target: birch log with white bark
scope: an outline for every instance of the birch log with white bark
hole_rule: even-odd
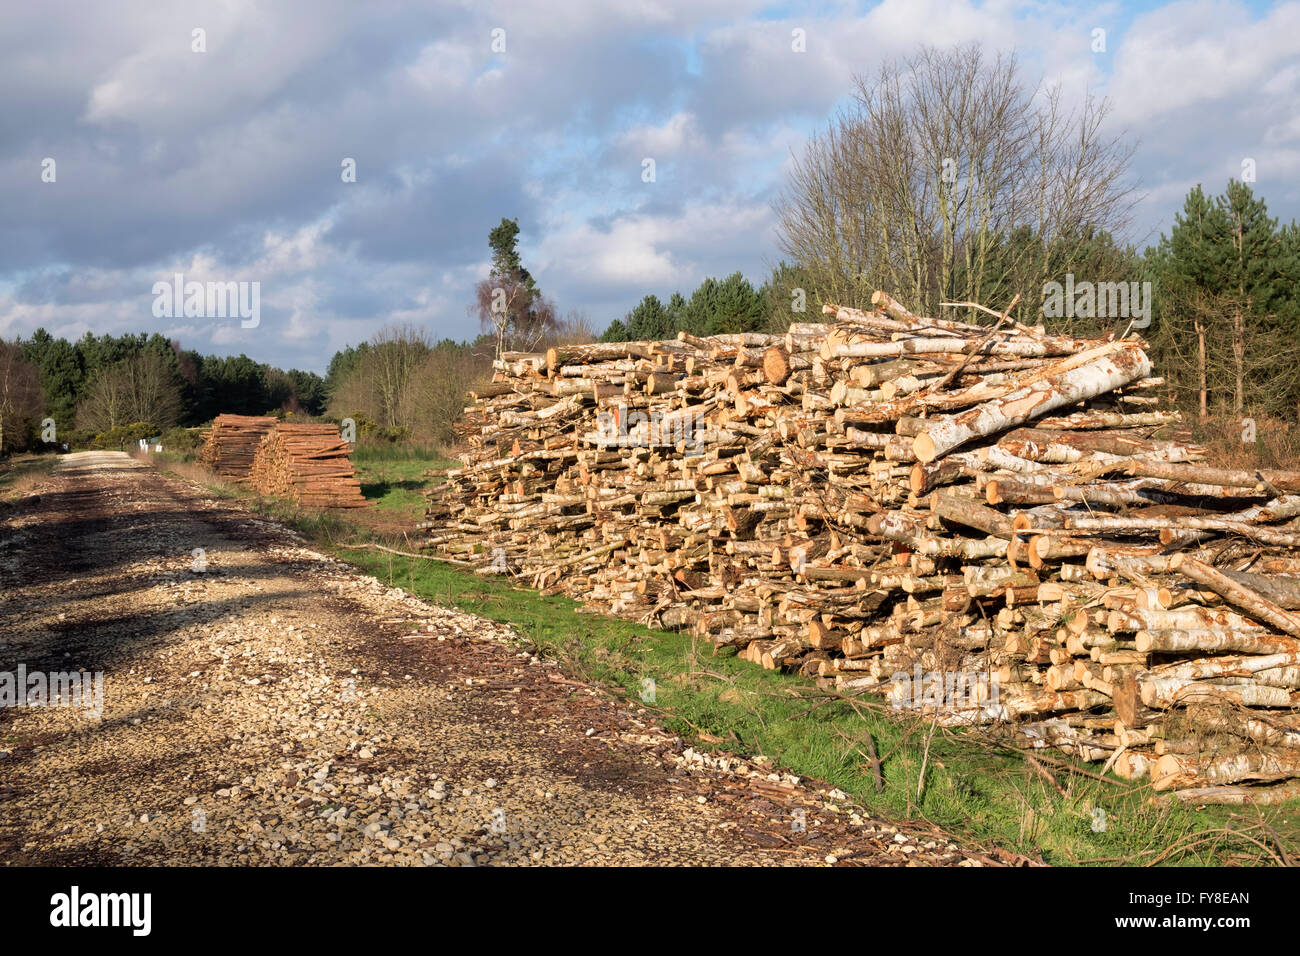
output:
[[[1171,569],[1181,573],[1222,596],[1224,600],[1244,610],[1256,619],[1279,629],[1292,637],[1300,638],[1300,617],[1289,613],[1244,585],[1213,568],[1187,555],[1178,555],[1171,563]]]
[[[1150,361],[1142,349],[1133,345],[1117,353],[1045,378],[965,412],[938,420],[915,438],[913,444],[918,460],[929,463],[970,440],[1004,431],[1062,407],[1092,398],[1150,374]]]

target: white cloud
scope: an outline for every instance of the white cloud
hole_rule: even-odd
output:
[[[458,93],[463,90],[471,79],[476,68],[475,58],[467,44],[441,39],[424,47],[414,61],[403,71],[411,83],[422,92],[435,99],[441,99]],[[480,55],[479,62],[484,58]]]
[[[303,226],[291,234],[268,231],[263,238],[263,256],[249,267],[248,271],[273,277],[284,273],[295,273],[320,268],[334,251],[327,247],[321,242],[329,227],[328,222],[318,221]]]
[[[1160,7],[1137,18],[1123,38],[1109,90],[1116,103],[1118,120],[1146,125],[1166,113],[1233,100],[1250,107],[1285,75],[1292,90],[1300,49],[1300,2],[1281,3],[1256,21],[1247,7],[1231,0],[1184,0]]]
[[[133,27],[137,48],[115,61],[95,83],[87,95],[83,120],[96,126],[125,121],[145,130],[163,131],[199,121],[214,122],[255,107],[258,101],[290,80],[299,69],[323,57],[345,36],[352,23],[345,10],[329,2],[307,16],[290,6],[268,6],[248,0],[226,0],[221,3],[182,7],[148,4],[115,5],[111,14]],[[205,52],[194,51],[194,29],[204,29]]]
[[[694,115],[688,112],[678,112],[661,125],[643,124],[635,126],[616,137],[616,144],[632,150],[639,150],[649,157],[660,157],[699,150],[706,145]]]
[[[576,282],[622,288],[634,301],[650,291],[679,289],[688,294],[706,275],[732,272],[746,259],[755,272],[758,265],[754,253],[764,244],[771,226],[771,212],[765,203],[742,200],[691,203],[679,211],[659,214],[635,212],[620,216],[604,228],[585,221],[552,224],[538,252],[539,274],[563,286]],[[731,269],[722,265],[730,251],[747,253],[734,258]]]

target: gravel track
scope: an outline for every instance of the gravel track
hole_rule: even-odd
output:
[[[25,498],[0,514],[0,672],[103,672],[102,714],[83,707],[21,706],[0,709],[0,863],[144,865],[804,864],[979,865],[996,861],[962,850],[925,825],[895,825],[871,818],[834,792],[777,772],[761,760],[697,753],[655,725],[654,716],[589,687],[537,655],[508,627],[420,601],[313,550],[297,534],[117,452],[71,454]]]

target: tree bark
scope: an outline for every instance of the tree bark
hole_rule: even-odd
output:
[[[919,461],[929,463],[969,440],[1003,431],[1058,408],[1097,396],[1150,374],[1151,366],[1146,354],[1140,348],[1128,347],[1113,355],[1107,355],[1087,364],[1048,376],[998,399],[994,399],[967,412],[941,419],[915,438],[913,446]]]
[[[1292,637],[1300,638],[1300,617],[1291,614],[1264,598],[1256,592],[1215,569],[1186,555],[1178,555],[1171,563],[1172,570],[1181,572],[1188,577],[1219,594],[1228,602],[1246,611],[1253,617],[1281,630]]]

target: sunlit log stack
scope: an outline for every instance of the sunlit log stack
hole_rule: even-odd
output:
[[[461,427],[470,452],[428,495],[425,548],[570,595],[595,609],[693,633],[765,667],[799,670],[840,693],[872,692],[945,724],[1015,724],[1032,746],[1054,747],[1197,802],[1263,802],[1295,794],[1287,779],[1300,776],[1300,613],[1300,472],[1246,472],[1210,467],[1200,447],[1171,439],[1180,416],[1161,407],[1141,339],[1075,339],[1014,323],[1004,314],[981,324],[915,316],[882,292],[869,312],[826,305],[829,323],[795,323],[786,335],[743,335],[581,346],[502,356],[492,383],[476,391]]]
[[[210,431],[196,456],[197,460],[228,481],[238,483],[247,482],[257,449],[262,440],[278,422],[274,417],[223,414],[217,416]]]
[[[282,424],[275,426],[260,443],[251,467],[250,482],[259,493],[287,498],[302,506],[320,508],[353,508],[366,506],[350,455],[350,445],[341,438],[338,426],[329,424]]]

